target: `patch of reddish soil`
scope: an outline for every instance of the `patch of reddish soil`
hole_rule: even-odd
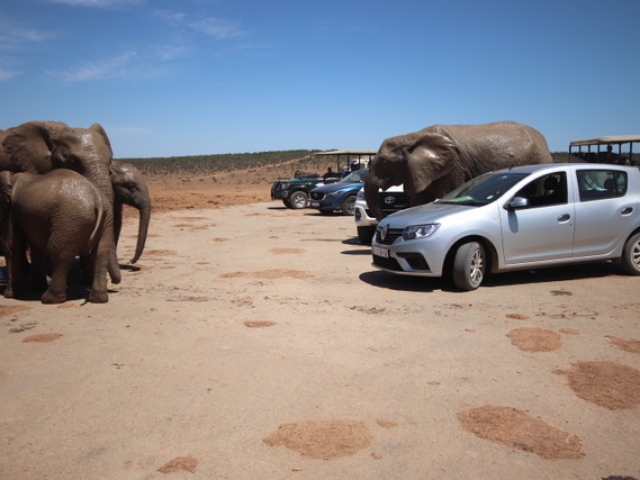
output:
[[[459,413],[458,417],[463,427],[481,438],[502,444],[515,449],[532,453],[549,460],[564,459],[578,459],[584,456],[581,440],[576,436],[554,427],[539,419],[533,417],[518,409],[507,407],[489,405]]]
[[[281,424],[275,432],[262,440],[269,446],[283,446],[311,458],[327,460],[347,455],[352,455],[372,444],[373,436],[363,422],[347,420],[329,420],[325,421],[308,421],[300,423]]]
[[[579,362],[573,365],[569,371],[556,371],[567,376],[570,388],[575,392],[577,396],[587,401],[612,410],[616,410],[633,408],[640,404],[640,371],[628,366],[613,362],[601,361],[594,361],[590,362]]]

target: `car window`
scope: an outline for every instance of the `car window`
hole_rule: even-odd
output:
[[[485,205],[495,200],[506,191],[529,174],[527,173],[518,173],[509,172],[505,173],[489,173],[481,175],[469,181],[442,197],[438,202],[445,203],[453,203],[462,205],[479,206]]]
[[[541,207],[560,204],[567,203],[567,180],[565,172],[554,172],[534,180],[519,190],[516,196],[529,199],[529,207]]]
[[[364,182],[366,179],[369,169],[361,169],[352,172],[343,178],[341,182],[345,183]]]
[[[620,197],[626,194],[628,186],[628,177],[626,172],[611,170],[580,170],[576,172],[579,188],[580,201],[587,201],[603,199]]]

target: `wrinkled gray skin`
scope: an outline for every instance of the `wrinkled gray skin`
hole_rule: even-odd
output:
[[[546,140],[541,133],[531,127],[514,122],[507,121],[487,124],[471,125],[435,125],[413,133],[389,138],[384,141],[372,162],[369,175],[365,183],[365,199],[374,216],[380,220],[383,216],[378,203],[378,188],[385,190],[391,186],[404,184],[405,193],[412,196],[412,206],[420,205],[437,199],[469,180],[485,172],[515,166],[553,162]]]
[[[122,221],[123,205],[131,206],[139,210],[139,224],[136,248],[134,256],[129,262],[132,264],[136,263],[143,251],[147,236],[151,212],[151,199],[146,182],[141,172],[135,167],[128,163],[112,160],[110,168],[110,176],[114,191],[115,196],[114,207],[114,230],[116,246],[119,239],[122,225]]]
[[[109,168],[113,155],[110,142],[104,129],[98,124],[94,124],[87,128],[72,128],[61,122],[35,121],[25,123],[0,133],[0,171],[23,172],[42,174],[61,168],[73,170],[95,183],[108,199],[109,216],[113,214],[114,194],[109,172]],[[112,282],[116,284],[120,282],[121,276],[117,256],[115,238],[112,225],[109,225],[109,235],[112,239],[109,255],[108,271]]]
[[[111,209],[107,198],[94,183],[76,172],[66,169],[57,169],[49,173],[43,174],[0,172],[0,228],[9,277],[9,281],[4,293],[5,298],[16,298],[21,296],[25,282],[22,278],[27,249],[31,257],[31,274],[35,289],[47,289],[41,297],[42,303],[63,303],[66,299],[66,289],[69,272],[76,257],[80,256],[91,280],[91,285],[87,300],[96,303],[108,302],[107,283],[107,271],[111,242],[112,222]],[[47,287],[46,273],[50,269],[52,275]]]

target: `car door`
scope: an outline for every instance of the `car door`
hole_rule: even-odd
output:
[[[576,223],[573,256],[578,257],[583,257],[607,255],[621,242],[632,229],[637,217],[636,204],[627,193],[629,179],[627,173],[622,170],[590,169],[581,169],[576,172],[576,178],[580,198],[576,205]]]
[[[568,200],[567,176],[565,171],[558,171],[535,179],[520,190],[515,196],[527,198],[529,207],[514,210],[500,209],[503,254],[506,267],[530,263],[544,263],[559,259],[571,257],[574,231],[574,204]]]

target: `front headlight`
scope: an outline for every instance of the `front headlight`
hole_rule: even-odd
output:
[[[410,226],[405,228],[402,234],[404,240],[409,240],[428,237],[432,235],[436,232],[440,225],[441,224],[429,224],[427,225]]]
[[[339,191],[334,191],[327,194],[329,196],[340,196],[344,194],[346,190],[337,190]]]
[[[362,200],[364,200],[365,196],[364,189],[362,189],[358,191],[357,195],[357,199]]]

